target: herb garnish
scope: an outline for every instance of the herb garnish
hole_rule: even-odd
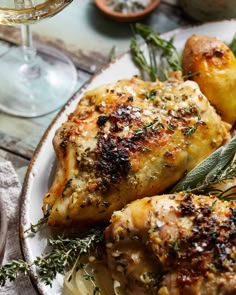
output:
[[[194,126],[190,126],[186,127],[183,131],[183,134],[186,136],[190,136],[197,130],[197,126],[195,124]]]
[[[81,257],[89,255],[103,240],[103,228],[97,228],[89,231],[85,236],[81,237],[65,237],[59,236],[55,238],[50,237],[48,243],[52,248],[51,252],[41,257],[37,257],[32,264],[28,264],[28,263],[22,260],[14,260],[6,264],[0,268],[0,286],[4,286],[7,280],[14,281],[20,273],[26,274],[29,273],[31,267],[35,265],[37,268],[40,280],[46,285],[52,285],[52,282],[56,276],[57,273],[63,274],[70,269]]]
[[[231,191],[236,187],[234,185],[224,191],[214,188],[215,185],[236,178],[236,159],[235,155],[236,151],[236,136],[231,139],[231,141],[224,147],[220,147],[192,170],[172,189],[172,192],[188,191],[194,193],[199,194],[206,194],[210,193],[213,194],[220,199],[229,200],[236,199],[236,193]]]
[[[131,40],[130,49],[132,58],[134,62],[139,68],[141,70],[141,74],[144,79],[146,74],[150,80],[155,81],[156,79],[163,80],[167,80],[171,72],[176,71],[182,71],[182,69],[180,57],[173,43],[174,39],[167,40],[163,39],[160,35],[151,29],[151,27],[138,23],[131,27],[134,35],[134,36]],[[236,34],[230,43],[229,47],[236,57]],[[137,40],[141,37],[141,39],[147,47],[148,51],[148,56],[145,55]],[[190,73],[182,78],[187,79],[195,75],[199,75],[199,72]],[[157,59],[160,60],[157,66]]]
[[[151,90],[151,91],[146,93],[145,96],[146,99],[151,100],[155,100],[157,94],[156,90]]]
[[[131,42],[130,48],[132,57],[135,64],[142,70],[144,75],[147,74],[152,81],[155,81],[157,78],[161,80],[168,78],[170,72],[182,70],[180,58],[174,45],[173,44],[173,38],[166,40],[160,37],[160,35],[152,30],[151,28],[142,24],[137,23],[132,27],[134,36]],[[148,58],[146,58],[137,41],[138,37],[141,37],[145,43],[148,49]],[[161,60],[161,64],[159,70],[157,67],[157,58]]]
[[[143,126],[141,129],[138,129],[134,131],[136,135],[143,134],[141,133],[146,132],[150,129],[155,130],[160,130],[160,128],[165,129],[165,127],[163,123],[158,120],[155,120],[151,122],[144,125]]]
[[[50,210],[47,210],[43,217],[40,219],[39,220],[36,224],[33,224],[31,223],[29,228],[24,231],[24,233],[36,233],[41,226],[47,223],[50,212]]]
[[[229,47],[236,57],[236,34],[235,34],[232,41],[231,42],[229,46]]]

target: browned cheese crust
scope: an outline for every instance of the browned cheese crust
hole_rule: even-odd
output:
[[[68,119],[57,131],[53,141],[58,163],[54,183],[44,198],[44,212],[50,207],[49,226],[67,226],[74,225],[82,227],[109,220],[113,211],[120,209],[133,200],[161,193],[174,184],[197,164],[223,143],[229,136],[228,132],[230,125],[223,122],[200,91],[196,83],[191,81],[183,81],[172,79],[164,83],[158,82],[145,82],[136,78],[128,80],[121,80],[116,83],[103,86],[85,93],[74,112],[69,115]]]
[[[159,295],[236,295],[236,202],[221,201],[213,197],[201,196],[185,193],[157,196],[134,201],[122,210],[114,213],[111,220],[111,224],[105,231],[106,243],[108,258],[108,265],[114,279],[118,281],[125,294],[148,295],[152,294]]]

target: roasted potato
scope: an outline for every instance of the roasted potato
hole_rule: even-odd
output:
[[[187,41],[183,53],[182,59],[183,73],[199,84],[201,90],[222,117],[222,119],[232,124],[236,123],[236,58],[230,49],[221,41],[214,37],[192,35]]]

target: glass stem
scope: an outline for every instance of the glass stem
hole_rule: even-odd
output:
[[[23,77],[27,79],[35,79],[39,77],[40,75],[40,69],[36,62],[36,58],[37,52],[34,46],[33,45],[31,28],[29,24],[25,24],[21,25],[21,46],[23,55],[24,63],[20,68],[20,72]]]

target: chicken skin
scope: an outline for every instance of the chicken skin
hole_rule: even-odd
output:
[[[124,294],[149,295],[149,294],[168,295],[224,295],[236,294],[236,202],[222,201],[214,197],[193,195],[189,193],[179,193],[170,195],[157,196],[134,201],[122,210],[114,213],[111,219],[111,225],[105,229],[106,246],[108,258],[108,265],[116,284],[120,290],[124,290]]]
[[[58,162],[55,178],[52,186],[44,197],[43,212],[49,211],[48,225],[64,227],[74,225],[80,227],[90,226],[100,222],[109,221],[113,211],[121,209],[128,203],[136,199],[150,196],[161,193],[174,184],[196,165],[210,154],[227,140],[231,125],[224,123],[204,96],[195,82],[178,80],[173,78],[165,82],[145,82],[137,78],[133,78],[129,80],[121,80],[116,83],[102,86],[85,94],[74,111],[56,132],[53,142]]]

